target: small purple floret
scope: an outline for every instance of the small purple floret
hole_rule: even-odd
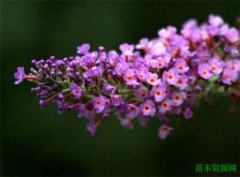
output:
[[[80,54],[86,54],[90,49],[90,45],[88,44],[82,44],[81,46],[77,47],[77,53]]]
[[[76,84],[77,83],[72,83],[70,86],[71,91],[73,96],[78,99],[79,98],[82,96],[82,91],[81,87]]]
[[[18,66],[17,71],[14,75],[15,79],[17,80],[14,82],[16,86],[17,85],[20,84],[24,79],[25,76],[24,67],[19,67]]]

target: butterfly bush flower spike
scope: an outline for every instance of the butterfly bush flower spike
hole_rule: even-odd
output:
[[[76,55],[68,57],[58,58],[54,56],[44,59],[33,59],[29,74],[25,73],[24,67],[17,67],[17,71],[14,75],[15,80],[14,84],[18,85],[26,80],[33,83],[32,93],[36,94],[39,99],[39,103],[42,108],[46,108],[51,103],[56,103],[57,111],[62,114],[67,111],[76,111],[77,117],[89,120],[86,126],[87,131],[93,136],[96,134],[100,127],[104,127],[104,122],[110,119],[118,119],[121,126],[127,129],[132,130],[137,122],[144,126],[151,120],[155,119],[159,120],[159,127],[157,135],[161,139],[166,139],[173,131],[172,124],[176,119],[170,118],[175,114],[178,118],[177,122],[190,120],[194,118],[193,108],[201,104],[208,102],[209,107],[212,93],[227,94],[232,100],[234,105],[239,106],[240,102],[240,34],[238,28],[230,26],[219,16],[211,14],[206,22],[202,24],[198,24],[196,20],[192,19],[183,24],[182,29],[178,30],[173,26],[160,29],[154,39],[143,38],[136,44],[122,43],[117,50],[111,50],[107,51],[103,46],[99,46],[96,50],[92,51],[89,43],[85,43],[77,47]]]

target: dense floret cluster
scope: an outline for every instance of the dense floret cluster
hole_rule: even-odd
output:
[[[161,123],[158,133],[159,138],[165,139],[173,129],[169,124],[169,116],[176,115],[189,119],[193,116],[192,107],[195,105],[198,95],[207,99],[212,87],[217,91],[232,91],[239,102],[240,62],[240,31],[236,28],[230,27],[218,16],[210,15],[208,22],[199,26],[195,20],[190,20],[184,24],[179,34],[176,28],[172,26],[159,30],[157,38],[150,40],[146,38],[141,39],[137,45],[122,44],[119,48],[120,54],[113,50],[107,52],[104,47],[99,47],[97,51],[90,51],[90,44],[84,44],[78,47],[76,56],[59,59],[53,56],[47,59],[36,60],[32,60],[33,67],[30,74],[25,74],[23,67],[18,67],[15,76],[15,84],[20,84],[24,79],[36,83],[36,87],[32,88],[32,92],[37,94],[41,107],[45,107],[51,102],[55,102],[59,113],[62,113],[67,110],[75,110],[78,116],[88,119],[87,129],[93,136],[101,124],[110,117],[110,113],[115,115],[120,121],[121,125],[129,129],[133,129],[133,120],[138,119],[141,125],[145,125],[149,119],[154,117],[159,119]]]

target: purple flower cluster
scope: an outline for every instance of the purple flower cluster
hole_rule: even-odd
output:
[[[153,118],[158,118],[161,123],[158,133],[159,139],[165,139],[173,129],[169,126],[171,115],[178,115],[181,119],[186,120],[192,118],[193,114],[192,109],[199,97],[209,100],[209,94],[213,91],[221,90],[226,91],[230,89],[239,93],[240,71],[240,34],[238,29],[231,27],[225,23],[222,18],[218,16],[210,15],[208,22],[199,26],[195,20],[190,20],[184,24],[182,30],[178,34],[176,28],[172,26],[159,30],[157,38],[151,40],[146,38],[141,39],[137,45],[122,44],[119,48],[120,54],[113,50],[107,52],[103,46],[99,47],[97,51],[90,51],[90,44],[84,44],[77,48],[77,55],[60,59],[53,56],[45,60],[32,60],[33,67],[30,74],[26,75],[23,67],[18,67],[15,77],[15,84],[19,84],[24,80],[32,81],[36,83],[36,87],[32,88],[32,92],[36,93],[39,98],[41,107],[45,107],[51,102],[55,102],[59,113],[74,109],[77,113],[78,117],[83,117],[88,120],[87,129],[93,136],[101,124],[113,114],[120,120],[120,124],[128,129],[133,129],[133,121],[138,120],[141,125],[146,125],[147,121]]]

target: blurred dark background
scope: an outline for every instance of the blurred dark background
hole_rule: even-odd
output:
[[[140,127],[137,122],[134,131],[128,131],[120,126],[118,120],[111,118],[99,129],[96,137],[91,137],[85,129],[86,121],[78,119],[74,112],[69,112],[62,115],[57,114],[54,104],[43,110],[39,107],[37,97],[30,92],[32,84],[27,82],[15,87],[13,75],[17,66],[25,66],[27,71],[30,67],[31,58],[46,58],[52,55],[60,57],[75,55],[77,46],[85,42],[89,42],[94,50],[101,44],[108,49],[117,49],[120,44],[125,42],[136,44],[142,36],[152,38],[156,36],[159,29],[168,25],[173,25],[180,28],[184,22],[190,18],[195,18],[201,23],[207,20],[209,13],[221,15],[230,25],[235,25],[236,18],[240,15],[240,1],[217,1],[213,2],[203,1],[137,2],[53,2],[1,1],[1,8],[1,152],[1,172],[3,176],[49,176],[53,175],[62,176],[177,176],[187,176],[204,175],[195,172],[196,163],[237,163],[239,174],[239,121],[240,113],[231,116],[228,112],[230,101],[224,97],[220,99],[210,108],[202,106],[196,112],[194,118],[182,126],[176,125],[173,120],[174,132],[165,140],[158,140],[157,135],[157,130],[160,124],[158,120],[153,120],[144,128]],[[222,172],[220,175],[234,176],[238,173],[227,174]],[[211,172],[206,175],[215,175]]]

